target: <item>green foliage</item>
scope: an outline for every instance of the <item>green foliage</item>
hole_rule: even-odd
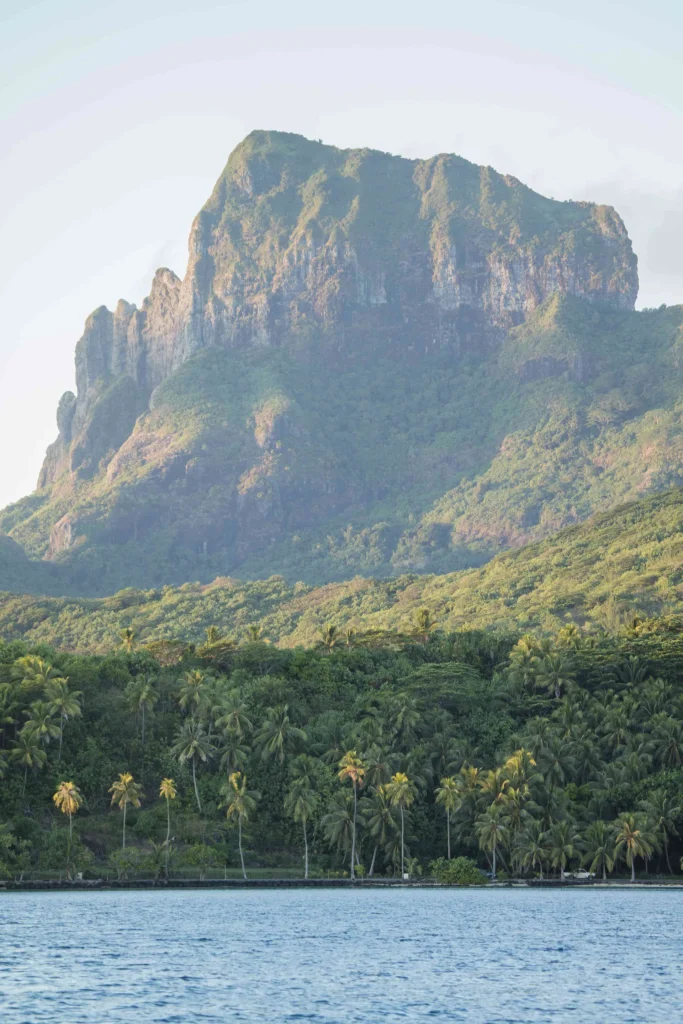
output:
[[[235,662],[237,642],[249,628],[259,626],[259,639],[237,657],[239,664],[255,661],[276,671],[279,655],[266,640],[288,647],[317,644],[324,633],[328,638],[325,649],[349,648],[375,650],[445,631],[476,627],[522,632],[531,629],[552,632],[572,623],[582,631],[617,633],[639,618],[643,632],[651,616],[665,617],[677,613],[683,579],[683,490],[677,489],[616,509],[537,544],[498,556],[482,568],[441,576],[402,576],[392,580],[360,579],[316,588],[298,584],[290,588],[281,576],[252,582],[218,579],[211,585],[191,584],[154,591],[126,591],[104,599],[38,598],[0,595],[0,633],[7,638],[50,643],[73,649],[102,653],[119,647],[121,631],[132,628],[141,651],[161,656],[167,664],[181,664],[196,644],[206,666],[215,665],[221,670]],[[206,629],[217,623],[227,634],[213,644],[202,644]],[[421,631],[416,618],[426,612],[429,617]],[[451,663],[447,671],[468,673]]]
[[[430,868],[433,875],[440,884],[457,885],[481,885],[486,883],[486,877],[473,860],[463,855],[449,860],[442,857],[432,861]]]

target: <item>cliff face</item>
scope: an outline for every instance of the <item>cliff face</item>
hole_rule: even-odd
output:
[[[391,564],[429,567],[431,552],[450,546],[459,508],[471,502],[465,484],[493,463],[505,434],[530,419],[525,407],[505,412],[510,373],[522,387],[568,374],[586,384],[601,359],[583,341],[540,325],[555,299],[601,316],[606,330],[632,315],[637,292],[637,264],[623,223],[612,208],[546,199],[514,179],[448,154],[416,162],[369,150],[341,150],[285,133],[254,132],[234,151],[190,233],[188,270],[182,282],[170,269],[158,270],[141,309],[121,300],[113,312],[102,307],[89,316],[76,350],[76,392],[63,395],[57,413],[59,436],[48,451],[35,496],[0,516],[0,525],[36,556],[79,565],[98,588],[130,581],[156,583],[230,570],[256,557],[264,566],[304,575],[323,558],[339,559],[338,574]],[[522,527],[502,524],[466,534],[477,538],[463,565],[530,534]],[[446,516],[438,512],[440,495],[455,495]]]
[[[191,230],[189,267],[183,282],[169,269],[158,270],[141,310],[122,300],[113,313],[102,306],[89,317],[76,351],[77,396],[64,394],[58,410],[59,439],[48,454],[38,485],[47,487],[67,471],[91,476],[108,448],[119,448],[156,387],[193,354],[208,347],[293,346],[313,336],[317,347],[353,347],[395,342],[414,347],[484,348],[500,340],[504,331],[526,319],[548,296],[559,292],[632,310],[638,288],[636,262],[624,225],[613,209],[585,203],[559,203],[535,194],[515,179],[449,155],[416,162],[369,150],[344,151],[284,133],[254,132],[236,149]],[[114,400],[108,391],[116,381],[125,381]]]

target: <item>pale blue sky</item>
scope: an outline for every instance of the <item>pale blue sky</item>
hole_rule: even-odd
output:
[[[254,127],[294,131],[341,146],[371,146],[413,157],[448,151],[512,174],[549,196],[613,203],[624,217],[640,259],[641,305],[683,302],[683,5],[671,2],[544,2],[349,0],[333,5],[328,2],[125,0],[106,4],[91,0],[0,0],[0,232],[1,331],[0,336],[0,506],[32,490],[45,447],[56,436],[55,409],[61,392],[73,386],[73,351],[86,315],[98,305],[143,299],[156,266],[168,265],[182,275],[189,226],[234,146]]]

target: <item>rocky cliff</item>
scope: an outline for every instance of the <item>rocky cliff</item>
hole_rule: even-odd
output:
[[[587,203],[557,202],[538,195],[515,179],[449,154],[417,162],[370,150],[341,150],[294,135],[255,131],[234,152],[191,229],[188,270],[182,282],[170,269],[159,269],[141,309],[121,300],[113,312],[103,307],[91,314],[76,349],[76,393],[63,395],[57,411],[59,437],[48,451],[35,495],[4,513],[0,525],[32,555],[80,567],[79,586],[97,589],[129,582],[157,584],[243,567],[255,575],[273,569],[315,578],[402,565],[428,569],[436,551],[466,565],[543,530],[543,514],[554,525],[580,518],[611,498],[572,500],[570,482],[554,506],[527,477],[532,509],[517,518],[513,508],[464,528],[469,513],[499,487],[486,480],[511,438],[529,437],[549,415],[575,417],[576,411],[559,407],[576,385],[591,387],[601,372],[620,373],[628,343],[615,362],[607,338],[633,331],[638,268],[624,225],[615,210]],[[664,348],[672,344],[677,324],[657,322]]]

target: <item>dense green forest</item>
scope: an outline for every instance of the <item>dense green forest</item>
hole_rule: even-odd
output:
[[[313,645],[328,622],[343,630],[409,630],[419,607],[429,607],[443,629],[490,628],[521,633],[531,629],[551,634],[572,622],[583,628],[617,630],[636,614],[664,616],[677,613],[683,593],[683,490],[677,489],[605,513],[542,542],[500,555],[479,569],[438,576],[405,575],[392,580],[358,578],[317,588],[300,583],[291,586],[281,577],[251,582],[228,579],[143,591],[130,588],[103,599],[57,598],[10,594],[0,595],[0,636],[90,653],[106,653],[117,643],[121,629],[133,628],[140,643],[169,639],[200,643],[208,626],[218,622],[224,631],[241,636],[250,624],[259,623],[263,637],[282,646]]]
[[[14,640],[0,643],[0,823],[0,867],[5,877],[114,873],[120,877],[262,871],[365,876],[430,873],[449,881],[483,880],[483,874],[561,877],[581,866],[600,875],[679,874],[683,817],[683,624],[673,619],[634,619],[615,634],[567,625],[552,637],[477,630],[444,631],[424,607],[404,632],[323,629],[315,646],[284,649],[267,642],[255,625],[242,636],[226,637],[213,625],[200,645],[167,640],[142,647],[129,627],[106,655],[81,655]]]

